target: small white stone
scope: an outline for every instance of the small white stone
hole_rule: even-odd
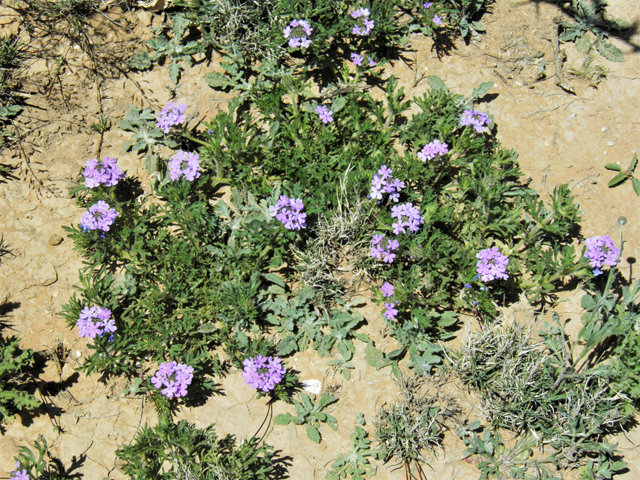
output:
[[[319,380],[313,379],[310,380],[302,381],[303,385],[303,390],[312,393],[316,395],[320,393],[322,389],[322,384]]]
[[[80,351],[77,351],[75,352],[76,358],[78,358],[82,355]]]

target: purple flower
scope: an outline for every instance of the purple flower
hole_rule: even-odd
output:
[[[382,242],[384,239],[384,235],[374,235],[372,241],[372,245],[370,249],[371,256],[386,263],[393,263],[394,259],[396,258],[396,254],[392,253],[394,251],[399,247],[399,242],[396,240],[385,240],[385,244],[383,247]]]
[[[189,181],[194,181],[195,179],[200,177],[199,168],[199,156],[200,155],[180,150],[172,157],[169,163],[170,178],[174,181],[179,179],[182,177]]]
[[[442,18],[435,14],[432,20],[435,26],[440,26],[442,22]]]
[[[266,357],[259,355],[257,357],[245,359],[243,363],[244,365],[242,376],[246,384],[256,389],[268,392],[274,389],[276,385],[280,383],[284,377],[286,370],[282,364],[280,358],[276,357]]]
[[[506,272],[506,268],[509,263],[509,259],[499,251],[498,247],[494,247],[482,250],[475,256],[479,259],[476,266],[476,270],[483,282],[491,281],[497,278],[506,280],[510,277]]]
[[[362,66],[363,57],[359,54],[355,53],[351,53],[351,60],[354,64],[358,66]]]
[[[284,28],[283,32],[285,39],[288,39],[288,43],[291,48],[308,48],[312,42],[308,37],[312,34],[313,29],[306,20],[297,20],[293,19],[288,26]]]
[[[425,162],[434,158],[437,156],[441,157],[449,152],[447,143],[442,143],[439,139],[435,139],[430,143],[424,146],[422,150],[418,152],[417,156],[421,161]]]
[[[399,194],[405,186],[405,183],[396,178],[392,178],[391,175],[393,171],[385,165],[383,165],[373,177],[371,183],[371,190],[369,196],[369,198],[377,200],[382,200],[383,194],[388,193],[392,201],[397,202],[399,199]]]
[[[424,219],[420,215],[419,209],[411,203],[405,203],[403,204],[393,206],[391,216],[397,220],[395,223],[392,223],[392,227],[395,234],[406,233],[406,228],[409,228],[409,233],[414,233],[418,231],[420,227],[420,225],[424,223]]]
[[[488,130],[486,127],[491,123],[489,116],[485,113],[480,111],[470,110],[464,110],[464,111],[461,117],[460,124],[462,126],[473,126],[476,132],[480,133],[484,132]]]
[[[602,272],[601,268],[605,265],[612,267],[617,265],[617,261],[620,254],[620,249],[616,247],[613,241],[609,236],[604,235],[602,236],[596,236],[586,239],[585,243],[587,247],[584,257],[590,261],[590,265],[594,268],[594,275],[598,277]]]
[[[356,25],[352,29],[352,34],[360,36],[365,36],[369,35],[371,31],[375,26],[374,21],[367,18],[370,14],[369,9],[364,8],[354,10],[351,14],[352,18],[356,19]]]
[[[369,67],[373,67],[377,64],[376,63],[373,59],[373,58],[369,56],[368,59],[368,63]]]
[[[26,469],[24,469],[20,470],[20,462],[16,461],[16,468],[14,471],[10,472],[10,475],[9,480],[30,480],[30,478],[28,474]]]
[[[396,305],[395,303],[385,303],[384,306],[387,310],[382,314],[389,320],[393,320],[399,311],[393,307],[397,306]]]
[[[168,363],[161,363],[158,370],[155,375],[151,378],[151,382],[155,388],[162,389],[160,393],[168,398],[177,398],[187,396],[187,387],[191,384],[193,377],[193,367],[171,361]]]
[[[92,339],[105,333],[112,333],[116,331],[115,320],[111,317],[112,313],[109,309],[94,306],[92,307],[84,307],[80,314],[76,324],[79,332],[79,336]]]
[[[426,2],[428,3],[424,3],[424,8],[427,9],[431,8],[432,4],[432,2]]]
[[[156,124],[158,128],[166,134],[169,133],[171,127],[183,124],[186,120],[186,116],[185,114],[187,106],[186,104],[176,104],[171,102],[158,113]]]
[[[388,282],[385,282],[380,289],[383,297],[389,297],[393,295],[394,293],[394,286]]]
[[[284,195],[282,195],[275,206],[269,206],[271,216],[274,217],[283,224],[286,229],[293,230],[299,230],[306,227],[306,214],[301,212],[304,208],[304,204],[301,199],[288,198]]]
[[[326,106],[322,105],[318,105],[316,108],[316,112],[317,114],[318,112],[320,120],[325,124],[329,123],[334,121],[332,117],[333,111],[329,110]]]
[[[105,232],[109,230],[115,219],[121,215],[113,209],[104,201],[100,201],[88,208],[88,211],[83,214],[80,224],[83,230],[101,230]]]
[[[110,186],[114,186],[121,180],[125,178],[125,174],[118,167],[115,159],[106,156],[103,162],[97,159],[90,160],[86,162],[83,174],[85,181],[85,186],[88,188],[93,188],[101,185]]]

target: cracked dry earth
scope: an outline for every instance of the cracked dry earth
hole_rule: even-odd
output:
[[[210,118],[231,96],[207,88],[202,80],[205,72],[221,69],[217,64],[200,64],[186,73],[177,87],[172,86],[165,68],[124,75],[107,65],[96,74],[87,56],[77,46],[60,44],[67,62],[54,78],[55,57],[33,57],[25,73],[23,90],[28,93],[24,111],[16,121],[22,139],[2,150],[1,163],[15,166],[13,176],[0,185],[0,232],[14,253],[4,258],[0,270],[0,295],[6,297],[7,332],[22,337],[22,345],[39,352],[41,368],[33,373],[43,407],[2,427],[0,472],[11,472],[18,447],[45,436],[52,454],[68,466],[75,461],[82,479],[123,479],[113,452],[120,445],[130,443],[141,424],[154,422],[154,410],[143,398],[123,395],[124,379],[100,380],[98,374],[88,377],[74,371],[87,354],[86,341],[68,328],[58,312],[74,290],[81,262],[61,226],[79,222],[81,213],[67,193],[88,159],[107,156],[115,157],[127,174],[145,176],[141,158],[120,148],[126,137],[115,125],[131,104],[158,110],[171,99],[198,107],[197,118]],[[559,45],[566,55],[564,80],[576,90],[575,96],[556,86],[553,31],[557,7],[540,2],[499,0],[483,19],[488,33],[466,45],[459,41],[451,52],[439,59],[430,40],[416,37],[402,59],[393,60],[387,70],[398,77],[408,97],[421,95],[428,88],[425,76],[438,75],[452,91],[467,95],[483,81],[496,82],[480,108],[494,115],[501,143],[519,152],[523,171],[531,178],[531,187],[546,195],[559,183],[567,182],[580,203],[583,214],[583,237],[606,234],[619,239],[618,216],[626,216],[624,257],[619,265],[625,277],[639,279],[631,264],[640,256],[640,203],[629,185],[607,189],[612,173],[603,168],[606,163],[628,164],[640,142],[640,32],[611,40],[626,54],[624,63],[611,63],[598,56],[594,62],[607,68],[607,77],[595,87],[567,72],[580,66],[585,58],[572,44]],[[338,432],[327,431],[322,444],[314,445],[301,428],[271,426],[265,440],[287,457],[289,479],[323,478],[336,456],[349,450],[355,415],[364,412],[369,430],[377,408],[396,399],[397,389],[386,368],[375,372],[364,360],[364,346],[359,344],[354,361],[355,370],[350,381],[332,375],[325,362],[310,351],[302,353],[289,362],[302,372],[301,379],[319,379],[340,398],[330,412],[339,420]],[[266,413],[266,401],[256,399],[236,370],[224,380],[224,395],[209,397],[202,406],[182,408],[179,415],[203,426],[215,423],[219,434],[233,433],[241,438],[254,434]],[[134,53],[162,20],[163,13],[109,9],[91,19],[90,33],[102,47],[124,55]],[[452,432],[445,433],[444,448],[429,457],[428,478],[472,480],[480,475],[473,459],[462,460],[463,444]],[[637,428],[615,438],[630,468],[620,479],[635,480],[640,472],[640,434]],[[376,306],[370,303],[360,311],[368,322],[364,329],[386,352],[394,347],[393,340],[379,336],[384,323]],[[579,325],[581,291],[563,292],[556,310],[574,326]],[[464,415],[471,420],[481,417],[472,394],[449,382],[439,389],[457,398]],[[640,16],[637,3],[615,0],[608,9],[612,15],[637,25]],[[12,8],[0,7],[1,28],[25,35]],[[521,321],[536,321],[534,313],[525,306],[515,306],[505,314]],[[388,465],[379,467],[375,478],[402,479],[405,473]],[[89,127],[105,114],[112,126],[102,137]],[[25,38],[30,45],[46,45],[46,38]],[[288,411],[286,406],[276,404],[274,415]],[[565,471],[564,478],[578,478],[574,471]],[[105,20],[105,14],[123,27]],[[462,321],[473,326],[471,317]]]

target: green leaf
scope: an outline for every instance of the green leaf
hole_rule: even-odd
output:
[[[622,169],[619,165],[611,163],[611,164],[604,165],[606,169],[620,172]]]
[[[599,53],[604,57],[610,61],[615,62],[624,62],[624,55],[620,49],[611,43],[607,41],[600,37],[596,42],[596,47]]]
[[[426,79],[432,89],[437,90],[442,90],[448,93],[448,89],[445,84],[439,77],[435,76],[427,76]]]
[[[494,86],[494,82],[483,82],[482,84],[473,90],[472,95],[471,95],[473,99],[475,99],[484,95]]]
[[[217,72],[210,72],[205,75],[204,80],[207,85],[212,88],[217,89],[215,88],[221,89],[232,88],[237,84],[226,76]]]
[[[638,162],[638,158],[637,154],[634,154],[634,156],[632,160],[629,168],[627,171],[627,173],[633,173],[635,170],[637,166]]]
[[[377,370],[379,370],[391,364],[391,362],[387,359],[385,357],[383,352],[374,347],[371,342],[365,349],[365,359],[370,366]]]
[[[477,21],[473,21],[471,24],[471,25],[475,31],[480,32],[486,32],[486,28],[485,27],[482,23]]]
[[[339,111],[345,106],[347,101],[345,97],[340,96],[333,99],[331,106],[331,110],[335,113]]]
[[[129,69],[133,70],[142,71],[150,69],[152,65],[151,58],[147,52],[138,52],[133,55],[126,64]]]
[[[593,311],[596,305],[596,302],[592,296],[588,295],[584,295],[581,300],[581,307],[588,311]]]
[[[283,288],[285,288],[286,287],[284,281],[277,275],[273,273],[267,273],[262,275],[264,278],[277,285]]]
[[[609,187],[614,187],[618,185],[623,183],[627,178],[627,175],[624,173],[620,173],[614,177],[609,181],[608,186]]]
[[[306,427],[307,434],[308,436],[314,443],[319,444],[321,440],[321,437],[319,432],[317,428],[311,424],[307,424]]]
[[[288,413],[284,413],[286,414],[281,414],[277,415],[274,419],[274,423],[277,425],[288,425],[293,419],[292,415]]]
[[[168,67],[169,76],[172,82],[176,85],[177,85],[179,80],[181,67],[177,62],[172,62]]]
[[[639,197],[640,195],[640,180],[636,179],[637,178],[632,178],[632,182],[633,188],[635,192]]]
[[[591,41],[590,41],[587,33],[583,32],[581,36],[577,38],[576,42],[576,46],[579,51],[585,54],[589,53],[592,47]]]

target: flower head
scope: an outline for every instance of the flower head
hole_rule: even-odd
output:
[[[299,230],[306,227],[306,214],[301,212],[304,208],[304,204],[301,199],[292,198],[290,199],[283,195],[282,195],[275,206],[269,206],[271,216],[274,217],[283,224],[286,229],[293,230]]]
[[[85,186],[88,188],[93,188],[101,185],[110,186],[114,186],[121,180],[125,178],[125,174],[118,167],[115,159],[109,157],[105,157],[104,161],[93,159],[86,162],[83,174],[85,181]]]
[[[259,355],[257,357],[244,359],[244,367],[242,376],[246,384],[256,389],[268,392],[274,389],[276,385],[280,383],[284,377],[286,370],[282,364],[280,358],[276,357],[266,357]]]
[[[434,25],[439,26],[440,26],[442,22],[442,18],[436,14],[432,19]]]
[[[389,297],[393,295],[394,293],[394,286],[388,282],[386,282],[382,285],[381,290],[381,292],[383,297]]]
[[[320,120],[325,124],[329,123],[334,121],[333,120],[332,115],[333,115],[333,111],[329,110],[327,106],[322,105],[318,105],[316,108],[316,113],[320,114],[319,115]]]
[[[179,150],[172,158],[169,163],[170,178],[174,181],[179,179],[182,177],[191,182],[200,177],[199,166],[199,155],[197,154]]]
[[[369,10],[365,8],[355,9],[351,14],[352,18],[356,19],[356,24],[352,29],[352,34],[360,36],[365,36],[369,35],[371,31],[375,26],[374,21],[368,18],[370,14]]]
[[[101,230],[105,232],[109,230],[116,218],[120,216],[119,212],[112,208],[105,201],[99,201],[90,207],[89,207],[88,211],[84,213],[81,219],[80,225],[83,230]]]
[[[9,474],[11,475],[8,480],[30,480],[30,478],[26,469],[24,469],[20,470],[20,462],[16,461],[16,469]]]
[[[620,249],[616,247],[613,241],[609,236],[604,235],[602,236],[596,236],[586,239],[585,243],[587,247],[584,257],[588,259],[592,268],[594,268],[594,275],[598,277],[602,272],[601,268],[605,265],[612,267],[617,265],[617,261],[620,254]]]
[[[186,116],[185,114],[187,105],[185,104],[169,102],[159,113],[156,120],[157,127],[162,130],[165,134],[169,133],[171,127],[183,124],[186,120]]]
[[[510,277],[506,272],[506,268],[509,263],[509,259],[499,251],[498,247],[494,247],[482,250],[475,256],[479,259],[476,266],[476,270],[483,282],[491,281],[497,278],[506,280]]]
[[[396,305],[395,303],[385,303],[384,306],[386,310],[383,314],[388,320],[393,320],[399,311],[393,307],[397,306]]]
[[[461,117],[460,124],[462,126],[473,126],[474,130],[479,133],[487,131],[487,126],[491,124],[491,120],[487,114],[483,112],[479,111],[471,110],[464,110],[464,111]]]
[[[436,139],[424,146],[422,150],[418,152],[417,156],[421,161],[425,162],[434,158],[437,156],[441,157],[449,152],[447,143],[443,143],[438,139]]]
[[[432,2],[426,2],[428,3],[424,3],[424,5],[423,5],[425,9],[427,9],[431,8],[432,4]]]
[[[109,309],[100,307],[92,306],[94,307],[84,307],[80,314],[76,324],[80,336],[86,338],[94,338],[102,335],[105,333],[112,333],[116,331],[115,320],[111,317],[112,313]]]
[[[392,263],[396,257],[396,253],[392,253],[399,247],[399,242],[396,240],[385,240],[383,235],[373,235],[372,244],[370,248],[370,253],[372,257],[387,263]]]
[[[363,57],[359,54],[355,53],[351,53],[351,60],[354,64],[358,66],[362,66]]]
[[[187,387],[191,384],[193,377],[193,367],[171,361],[168,363],[161,363],[158,370],[155,375],[151,378],[151,382],[156,389],[161,389],[161,394],[169,398],[177,398],[187,396]]]
[[[405,183],[398,179],[391,177],[393,171],[384,164],[373,177],[371,183],[371,190],[368,198],[379,200],[382,200],[384,194],[389,194],[389,198],[394,202],[398,202],[400,193],[405,186]]]
[[[310,37],[313,29],[306,20],[299,20],[293,19],[288,26],[283,29],[284,38],[288,40],[288,43],[291,48],[308,48],[311,43]]]
[[[391,216],[397,221],[391,224],[395,234],[406,233],[406,228],[408,228],[410,233],[414,233],[418,231],[420,227],[420,225],[424,223],[424,220],[420,213],[418,208],[413,206],[413,204],[408,202],[403,204],[393,206]]]

